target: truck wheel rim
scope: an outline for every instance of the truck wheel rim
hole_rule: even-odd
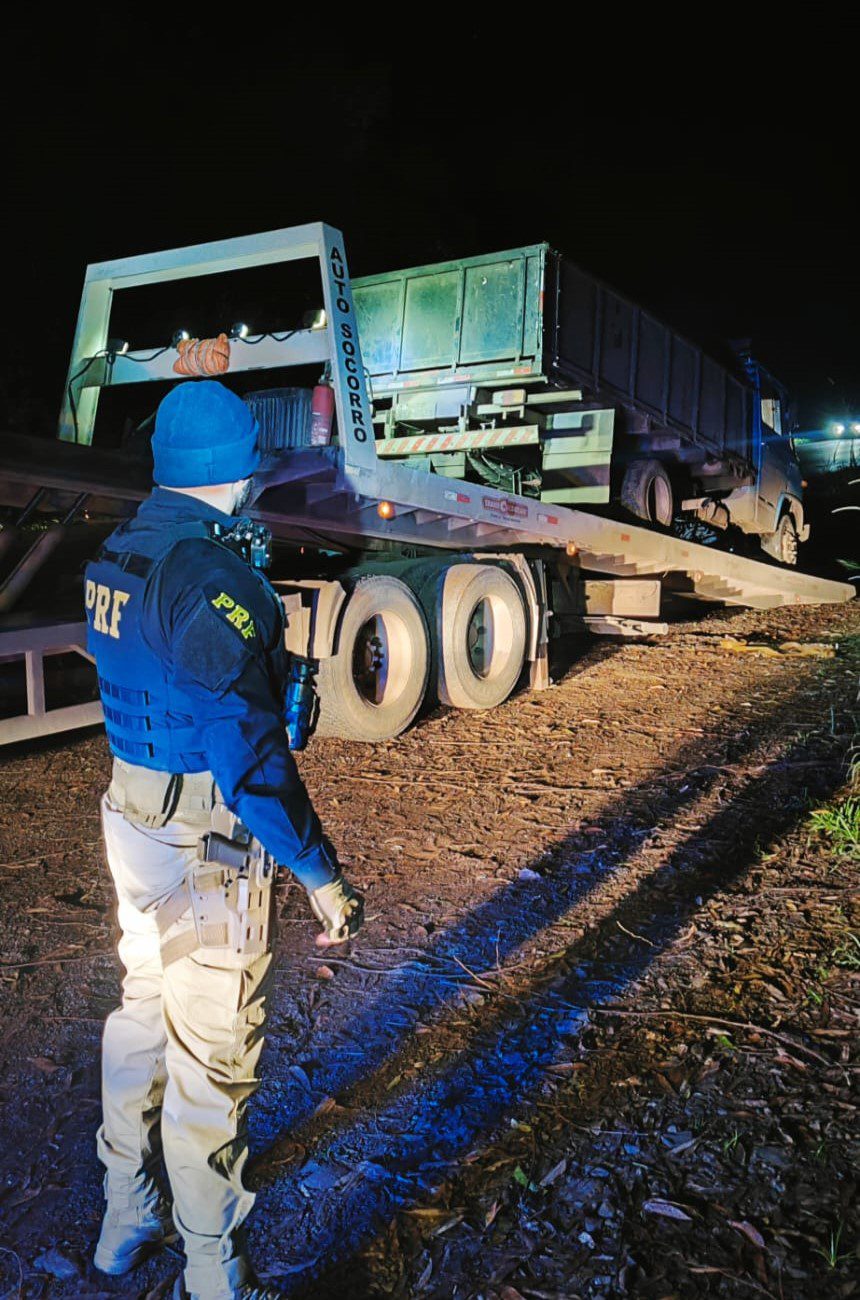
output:
[[[362,625],[356,637],[352,659],[352,674],[356,690],[363,700],[375,707],[390,703],[401,695],[408,681],[410,660],[409,653],[410,642],[406,625],[402,618],[390,611],[383,611],[375,614]]]
[[[475,676],[483,680],[488,680],[498,675],[508,661],[514,637],[514,627],[510,611],[505,601],[490,596],[479,599],[472,610],[467,627],[467,651],[470,667]]]
[[[648,486],[647,498],[649,515],[652,522],[667,525],[671,523],[673,506],[671,489],[667,481],[661,476],[655,475]]]

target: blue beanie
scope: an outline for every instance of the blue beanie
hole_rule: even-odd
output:
[[[251,476],[258,467],[260,458],[257,446],[258,424],[243,400],[218,381],[200,380],[180,383],[166,395],[158,407],[152,441],[155,483],[165,487],[190,487],[231,483]]]

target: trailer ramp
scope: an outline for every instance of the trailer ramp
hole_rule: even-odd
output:
[[[347,465],[337,448],[310,448],[291,453],[290,459],[272,463],[261,477],[256,512],[281,536],[328,538],[334,543],[366,545],[368,537],[397,544],[461,551],[543,549],[566,551],[568,562],[581,570],[616,577],[659,576],[673,593],[701,602],[766,609],[782,605],[844,603],[855,595],[852,585],[807,574],[769,562],[750,559],[615,520],[496,491],[380,461],[369,472],[359,473]]]

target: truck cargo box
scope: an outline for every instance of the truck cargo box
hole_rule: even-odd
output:
[[[587,399],[615,402],[716,457],[733,456],[752,462],[752,389],[692,343],[543,243],[494,254],[354,279],[353,285],[364,359],[375,398],[407,390],[468,383],[487,385],[546,382],[554,386],[581,386]]]

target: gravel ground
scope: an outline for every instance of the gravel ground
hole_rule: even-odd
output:
[[[261,1090],[252,1106],[252,1249],[259,1268],[295,1297],[433,1297],[772,1296],[782,1300],[857,1295],[856,977],[860,967],[850,775],[857,733],[858,606],[721,615],[675,627],[659,642],[571,647],[551,691],[519,695],[488,715],[438,710],[397,742],[373,746],[317,740],[300,763],[325,825],[368,900],[368,925],[350,949],[319,955],[300,889],[282,882],[275,996]],[[118,1283],[99,1276],[89,1262],[102,1205],[96,1150],[99,1030],[119,991],[112,898],[100,851],[97,804],[110,764],[103,736],[91,733],[0,754],[1,963],[0,968],[0,1296],[166,1296],[181,1260],[170,1251]]]

